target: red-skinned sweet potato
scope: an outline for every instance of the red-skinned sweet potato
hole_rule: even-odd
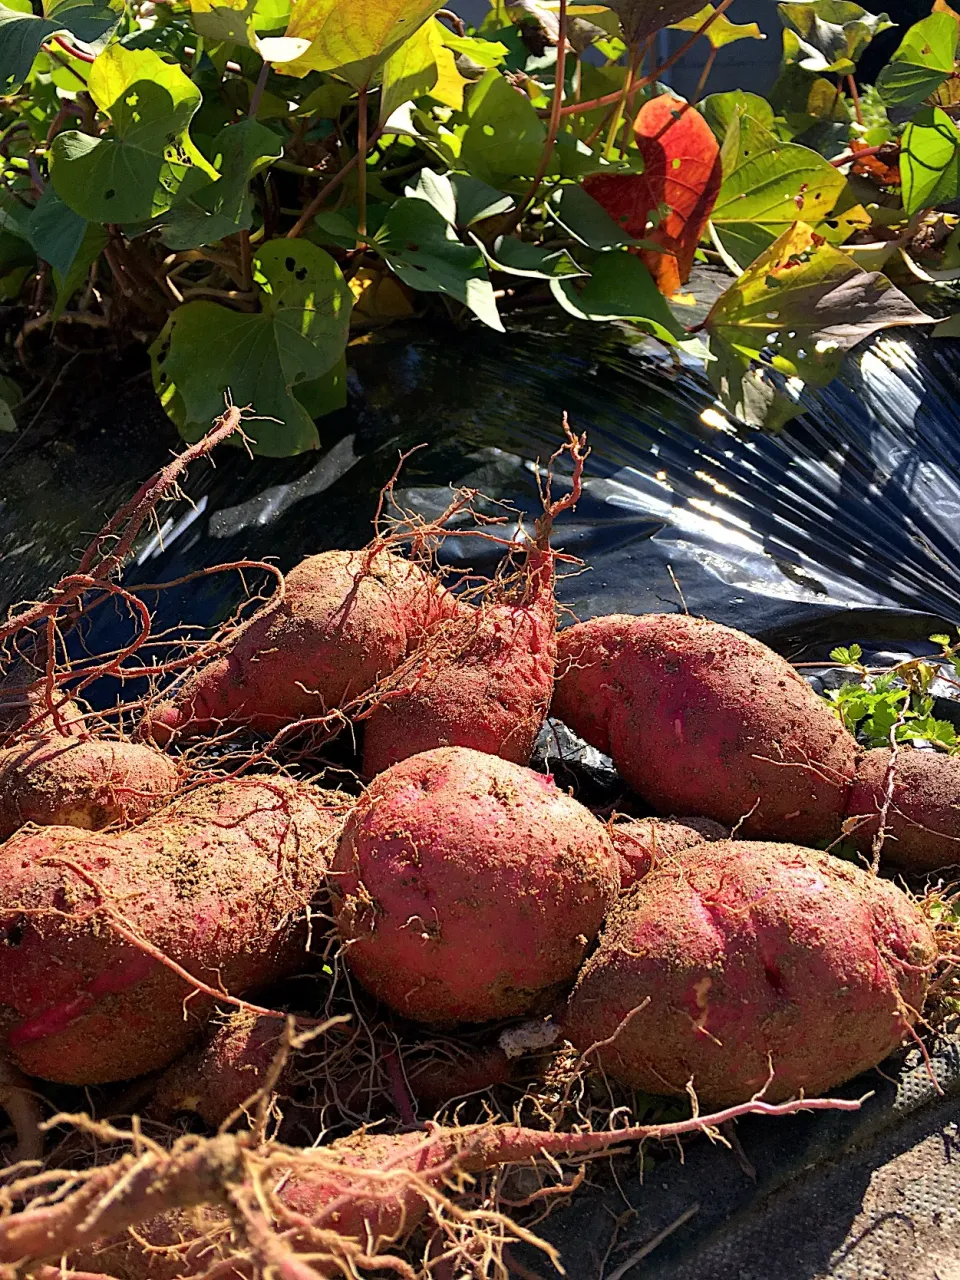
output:
[[[163,745],[174,735],[189,737],[214,731],[221,726],[244,725],[258,732],[272,733],[302,718],[320,716],[367,692],[381,679],[389,675],[437,622],[457,611],[455,598],[418,565],[387,551],[329,551],[302,561],[286,576],[284,594],[229,637],[221,654],[189,677],[168,700],[149,710],[142,731]]]
[[[609,753],[625,782],[660,813],[694,812],[738,828],[743,835],[812,844],[838,836],[857,753],[857,743],[789,663],[758,641],[733,629],[682,614],[602,617],[569,628],[558,637],[558,679],[551,712],[597,748]]]
[[[406,757],[440,746],[467,747],[522,764],[528,763],[552,697],[556,651],[556,628],[554,590],[554,558],[549,549],[530,551],[524,585],[517,600],[487,603],[461,611],[428,638],[420,664],[408,675],[409,689],[380,703],[364,724],[363,772],[369,779]]]
[[[622,818],[609,826],[608,830],[620,862],[621,893],[626,892],[638,879],[642,879],[657,862],[700,844],[729,838],[729,829],[709,819],[692,817],[672,819],[645,818],[639,819]]]
[[[215,1004],[149,951],[154,947],[203,983],[235,995],[273,981],[304,964],[304,908],[321,885],[344,808],[342,797],[281,778],[253,778],[195,789],[137,828],[116,835],[55,827],[16,833],[0,850],[0,1037],[12,1060],[28,1074],[78,1085],[126,1079],[164,1066],[185,1049]]]
[[[631,1087],[682,1097],[690,1081],[704,1106],[725,1105],[749,1099],[770,1081],[764,1097],[774,1100],[826,1090],[879,1063],[896,1048],[919,1012],[938,947],[922,914],[897,887],[827,854],[788,845],[730,841],[697,846],[652,871],[620,900],[609,916],[599,947],[582,970],[567,1007],[563,1030],[582,1052],[603,1041],[587,1060]]]
[[[346,962],[363,985],[392,1008],[416,1021],[441,1023],[478,1022],[530,1012],[572,978],[619,887],[619,866],[606,830],[584,807],[556,787],[552,779],[493,756],[462,748],[441,748],[411,757],[379,775],[364,793],[347,822],[333,862],[330,881],[338,927],[346,944]]]
[[[883,748],[867,751],[860,757],[848,801],[846,829],[863,855],[871,856],[885,803],[886,811],[881,858],[884,863],[918,873],[960,865],[960,758],[901,746],[893,763],[891,781],[891,750]],[[893,782],[888,801],[888,783]]]
[[[142,743],[49,735],[42,738],[30,739],[0,752],[0,842],[29,821],[41,825],[63,825],[95,831],[116,823],[127,825],[141,820],[173,794],[178,784],[178,768],[170,758]]]

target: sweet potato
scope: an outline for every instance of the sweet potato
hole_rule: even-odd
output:
[[[639,879],[643,878],[660,860],[671,857],[697,845],[729,838],[729,829],[709,819],[692,817],[665,820],[656,818],[621,819],[611,824],[608,828],[620,865],[621,893],[625,892]]]
[[[721,1106],[748,1099],[770,1082],[764,1096],[772,1100],[826,1090],[879,1063],[896,1048],[921,1008],[937,947],[923,915],[897,887],[831,855],[790,845],[731,841],[700,845],[653,869],[611,911],[599,947],[583,968],[566,1010],[563,1030],[582,1052],[596,1046],[587,1061],[632,1087],[682,1097],[690,1081],[704,1106]]]
[[[215,1004],[160,959],[158,951],[203,983],[235,995],[275,980],[303,964],[305,931],[304,908],[321,884],[344,807],[337,796],[282,778],[253,778],[195,789],[140,826],[123,833],[92,833],[59,826],[17,833],[0,848],[0,1038],[13,1061],[30,1076],[78,1084],[123,1080],[164,1066],[186,1048]]]
[[[848,801],[846,829],[862,854],[871,855],[885,803],[884,838],[881,850],[883,863],[920,873],[960,865],[960,758],[900,746],[892,770],[892,789],[888,797],[892,751],[883,748],[867,751],[860,757]]]
[[[408,758],[378,776],[363,794],[345,826],[333,862],[330,882],[337,923],[346,945],[346,961],[361,983],[389,1006],[418,1022],[476,1022],[528,1013],[573,978],[619,887],[619,866],[607,831],[584,807],[556,787],[552,779],[493,756],[462,748],[440,748]]]
[[[380,679],[390,674],[433,625],[456,612],[456,599],[419,566],[388,551],[330,551],[305,559],[286,576],[284,593],[225,640],[221,654],[190,676],[167,701],[155,706],[145,718],[143,731],[163,746],[174,735],[188,737],[210,732],[223,725],[244,725],[258,732],[271,733],[300,719],[322,715],[369,691]]]
[[[606,616],[570,627],[559,636],[558,679],[551,712],[594,746],[610,754],[624,781],[660,813],[694,812],[738,828],[744,836],[776,838],[810,845],[838,836],[857,753],[856,742],[787,661],[746,634],[705,620],[676,615]]]
[[[462,608],[458,615],[444,624],[427,642],[421,662],[409,676],[409,689],[378,704],[364,726],[363,774],[370,779],[404,758],[440,746],[466,747],[493,754],[522,765],[528,763],[551,701],[556,657],[556,629],[554,591],[554,559],[549,549],[530,552],[524,586],[516,600],[486,603],[473,609]]]
[[[0,751],[0,842],[28,821],[41,825],[62,825],[95,830],[117,823],[130,824],[143,819],[178,787],[178,772],[173,760],[144,744],[48,735]]]

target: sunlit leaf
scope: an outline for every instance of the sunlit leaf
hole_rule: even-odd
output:
[[[219,176],[189,139],[188,127],[201,102],[200,91],[178,66],[166,62],[151,50],[130,50],[115,44],[99,56],[90,69],[89,92],[98,108],[110,118],[111,130],[100,138],[76,131],[64,131],[56,136],[51,151],[51,178],[58,195],[78,214],[94,222],[133,223],[153,218],[169,208],[189,168],[196,167],[211,177]]]
[[[253,46],[255,42],[254,27],[254,16],[256,8],[256,0],[189,0],[192,23],[195,30],[207,39]]]
[[[643,238],[661,248],[663,252],[643,251],[643,261],[663,294],[669,296],[677,292],[690,275],[696,249],[721,187],[720,146],[706,121],[693,107],[667,94],[646,101],[635,120],[635,140],[644,163],[643,173],[632,175],[596,175],[584,179],[583,188],[609,213],[615,222],[636,239]],[[655,226],[647,226],[653,214],[658,213]]]
[[[414,290],[447,294],[464,304],[491,328],[503,331],[483,254],[477,246],[463,244],[448,221],[424,200],[403,196],[389,209],[383,224],[373,239],[376,247],[400,279]]]
[[[461,139],[459,165],[480,180],[495,186],[514,178],[532,176],[539,163],[545,138],[545,127],[528,97],[516,91],[498,71],[490,71],[469,91],[463,113],[452,122]]]
[[[258,414],[278,421],[247,421],[244,429],[254,440],[258,453],[280,457],[317,447],[318,438],[313,419],[297,398],[297,387],[327,375],[341,361],[348,333],[352,296],[334,259],[307,240],[270,240],[254,257],[254,277],[260,291],[261,311],[246,315],[211,301],[191,301],[175,309],[150,351],[155,386],[169,415],[187,439],[198,439],[221,411],[227,392],[235,403],[255,405]]]
[[[801,48],[800,66],[806,71],[851,74],[860,56],[875,35],[895,25],[886,14],[874,15],[849,0],[788,0],[777,5],[782,23],[798,35]]]
[[[698,108],[719,140],[723,140],[735,113],[739,110],[741,114],[751,116],[768,129],[772,128],[774,121],[774,112],[769,102],[758,95],[741,90],[734,90],[728,92],[712,94],[703,99]]]
[[[178,191],[176,201],[162,222],[164,243],[173,250],[185,250],[211,243],[251,226],[251,197],[249,183],[253,177],[282,155],[283,145],[277,134],[255,120],[247,119],[225,127],[214,141],[211,154],[216,168],[223,175],[215,182],[199,169],[191,170]]]
[[[95,47],[115,30],[122,15],[123,5],[117,0],[48,0],[41,14],[34,14],[29,3],[22,5],[0,5],[0,86],[6,93],[19,87],[27,77],[43,42],[57,32],[68,32],[83,44]]]
[[[439,0],[294,0],[286,33],[282,40],[262,41],[260,46],[263,57],[274,61],[286,75],[303,76],[310,71],[334,71],[356,87],[368,84],[376,70],[429,18],[443,6]]]
[[[953,71],[960,24],[953,14],[946,12],[935,12],[910,28],[888,64],[881,71],[877,79],[878,90],[886,105],[904,108],[918,104],[935,91]]]
[[[591,275],[585,279],[559,279],[551,281],[551,290],[555,298],[566,311],[580,319],[599,321],[626,319],[633,321],[663,341],[672,342],[685,336],[684,330],[675,319],[647,269],[633,254],[621,251],[601,253],[590,267]]]
[[[922,108],[907,126],[901,139],[900,169],[904,210],[909,216],[922,209],[951,201],[960,196],[960,133],[947,114],[939,108]]]
[[[845,178],[819,154],[798,144],[782,142],[750,116],[738,116],[731,124],[723,145],[724,180],[711,218],[713,232],[727,254],[742,268],[753,261],[755,257],[800,218],[812,224],[829,216],[845,184]]]
[[[436,82],[438,77],[437,58],[429,24],[425,22],[387,58],[383,66],[381,93],[380,117],[383,122],[401,105],[428,92]]]
[[[719,48],[744,39],[756,39],[761,40],[766,38],[756,22],[741,24],[734,23],[724,14],[720,14],[703,35],[714,48]],[[697,12],[682,20],[671,24],[672,29],[693,32],[697,31],[715,10],[714,4],[706,4]]]
[[[808,225],[798,222],[777,239],[717,300],[704,323],[711,339],[711,353],[720,359],[719,368],[708,370],[715,382],[725,375],[729,383],[722,395],[742,396],[744,390],[731,379],[731,370],[756,359],[784,376],[821,386],[836,376],[845,353],[866,337],[886,327],[934,323],[880,273],[863,271],[844,253],[823,242]]]

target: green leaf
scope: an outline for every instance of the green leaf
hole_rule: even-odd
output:
[[[420,172],[416,186],[405,188],[405,196],[424,200],[449,222],[461,227],[467,227],[478,221],[507,211],[514,206],[514,200],[489,185],[467,175],[453,173],[442,174],[425,167]]]
[[[166,62],[151,50],[130,50],[114,44],[97,58],[90,70],[89,91],[98,108],[109,117],[112,128],[106,136],[96,137],[74,131],[58,133],[51,150],[51,178],[58,195],[75,211],[92,222],[133,223],[147,220],[169,209],[189,167],[197,167],[215,179],[218,175],[190,141],[188,127],[201,102],[201,93],[179,67]]]
[[[449,222],[431,205],[419,198],[402,197],[391,206],[381,227],[374,238],[375,246],[398,277],[411,288],[424,292],[437,292],[451,296],[467,306],[488,326],[502,332],[504,327],[498,313],[483,254],[477,247],[462,244]]]
[[[381,91],[380,120],[385,122],[398,107],[427,93],[436,84],[439,71],[429,24],[424,23],[390,55],[384,64]]]
[[[729,128],[722,149],[724,180],[710,220],[713,232],[724,253],[743,269],[798,219],[815,223],[829,215],[845,185],[846,179],[819,154],[796,143],[783,143],[751,116],[736,115]]]
[[[88,225],[87,221],[66,205],[53,188],[48,186],[36,204],[30,218],[29,226],[32,243],[38,256],[64,275],[68,272],[83,241]]]
[[[723,141],[734,115],[739,110],[741,115],[752,117],[767,129],[772,129],[774,121],[774,110],[766,99],[758,95],[741,90],[708,95],[699,105],[699,109],[704,116],[718,140]]]
[[[6,93],[18,88],[28,76],[33,62],[43,43],[53,34],[67,31],[83,44],[95,46],[116,29],[122,15],[122,4],[98,0],[54,0],[45,4],[42,16],[33,14],[28,4],[24,9],[0,4],[0,84]]]
[[[492,251],[486,253],[487,259],[494,268],[512,275],[543,279],[557,279],[588,276],[590,273],[580,266],[565,249],[557,250],[523,241],[514,236],[500,236],[494,243]]]
[[[799,65],[806,71],[852,74],[860,56],[875,35],[896,25],[885,13],[877,17],[850,0],[789,0],[777,6],[781,22],[799,36],[801,55]]]
[[[464,111],[450,123],[462,139],[458,168],[464,168],[474,177],[495,186],[517,177],[531,177],[537,170],[546,136],[545,127],[528,97],[512,88],[498,71],[490,71],[472,87],[467,98]]]
[[[923,108],[906,128],[903,135],[900,163],[904,212],[910,216],[922,209],[951,201],[960,196],[960,133],[947,114],[939,108]]]
[[[489,69],[500,65],[506,57],[508,52],[507,46],[498,41],[458,35],[443,27],[443,44],[457,56],[464,58],[478,67]]]
[[[330,371],[317,379],[297,384],[295,394],[297,399],[311,418],[315,420],[344,407],[347,402],[347,364],[345,354]]]
[[[312,418],[296,396],[297,388],[329,374],[342,358],[348,332],[352,295],[334,259],[307,240],[270,240],[254,257],[254,278],[261,292],[261,312],[245,315],[210,301],[190,301],[175,310],[150,350],[155,386],[167,411],[187,440],[198,439],[222,410],[226,393],[239,405],[250,404],[260,416],[278,420],[244,423],[258,453],[282,457],[317,447],[318,437]]]
[[[715,20],[703,35],[715,50],[744,39],[762,40],[766,38],[756,22],[745,24],[738,24],[731,21],[724,13]],[[671,24],[671,29],[692,32],[696,32],[715,10],[714,4],[706,4],[699,11],[680,21]]]
[[[936,11],[910,28],[888,64],[881,71],[877,79],[877,89],[887,106],[904,108],[918,104],[935,91],[953,71],[959,24],[954,14]]]
[[[628,319],[641,326],[661,340],[670,343],[685,336],[685,332],[676,320],[645,266],[633,254],[622,252],[602,252],[591,266],[591,276],[584,281],[557,279],[551,281],[551,290],[555,298],[566,311],[579,319],[597,321]]]
[[[726,396],[736,396],[742,391],[735,374],[752,360],[760,360],[780,374],[822,387],[837,374],[845,352],[871,334],[885,327],[933,323],[930,319],[880,273],[863,271],[844,253],[821,241],[807,224],[799,223],[790,228],[721,295],[706,318],[705,326],[711,338],[711,353],[718,358],[722,368],[709,370],[714,380],[727,379]]]
[[[275,63],[284,74],[301,77],[312,71],[335,71],[357,89],[369,83],[375,71],[429,18],[442,7],[442,0],[295,0],[285,37],[260,41],[259,47],[263,57]]]
[[[247,119],[225,127],[214,141],[212,152],[214,166],[223,175],[212,183],[204,172],[192,169],[181,186],[173,206],[162,222],[164,243],[173,250],[186,250],[215,242],[242,229],[249,229],[252,221],[249,183],[253,177],[282,155],[283,145],[277,134],[255,120]]]
[[[90,269],[108,242],[109,237],[105,228],[97,223],[87,223],[83,238],[68,268],[64,272],[55,267],[53,273],[56,290],[55,302],[52,312],[53,320],[58,319],[73,295],[79,291],[86,283]]]
[[[551,217],[565,230],[582,244],[596,251],[604,251],[638,245],[637,241],[623,230],[597,201],[579,186],[565,185],[556,190],[547,201],[546,208]]]

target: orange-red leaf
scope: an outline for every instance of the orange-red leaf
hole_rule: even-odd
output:
[[[690,275],[696,248],[717,198],[722,179],[719,145],[709,125],[694,107],[670,95],[662,95],[645,102],[635,121],[636,142],[644,162],[644,173],[635,175],[594,174],[584,179],[583,188],[632,236],[662,245],[663,253],[645,249],[639,254],[665,296],[675,294]],[[647,222],[664,205],[658,226],[647,230]]]

